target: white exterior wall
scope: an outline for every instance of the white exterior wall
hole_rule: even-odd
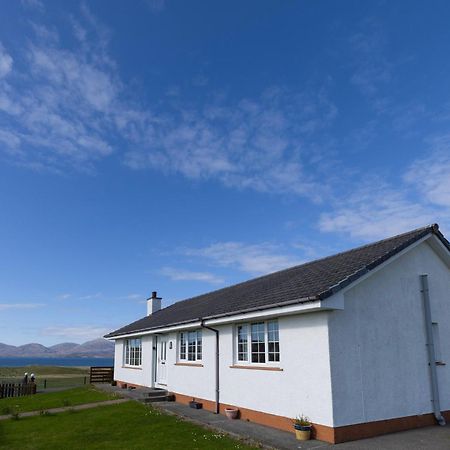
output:
[[[280,355],[282,371],[272,371],[230,368],[234,362],[234,325],[224,325],[215,327],[220,330],[220,402],[271,414],[295,418],[299,413],[307,414],[314,422],[330,426],[332,422],[331,394],[328,340],[327,312],[317,312],[279,318]],[[215,334],[211,331],[204,329],[202,333],[203,339],[203,367],[191,367],[175,365],[177,356],[176,333],[170,333],[169,338],[173,343],[172,351],[168,349],[168,371],[167,390],[201,399],[215,401]]]
[[[426,343],[426,336],[420,278],[419,274],[428,274],[432,315],[432,320],[439,322],[439,329],[442,358],[447,366],[437,366],[440,394],[441,410],[450,410],[450,270],[425,241],[392,262],[344,294],[345,303],[344,310],[329,312],[331,368],[333,392],[334,426],[339,426],[428,413],[432,412],[431,390]]]
[[[332,422],[330,371],[328,344],[328,312],[315,312],[279,318],[280,358],[280,367],[283,371],[272,371],[230,368],[234,363],[234,324],[217,326],[220,332],[220,402],[267,413],[293,418],[302,413],[307,415],[316,423],[331,426]],[[202,367],[177,365],[178,332],[167,333],[167,386],[155,383],[155,387],[163,387],[170,391],[199,399],[215,401],[215,333],[204,328],[202,332],[203,354]],[[142,360],[143,364],[142,369],[123,368],[123,339],[116,340],[115,355],[115,380],[146,386],[152,386],[152,336],[143,336]]]
[[[115,343],[114,370],[114,380],[122,381],[133,384],[151,387],[152,385],[152,355],[153,339],[152,335],[142,336],[142,367],[138,368],[124,367],[124,339],[117,339]]]

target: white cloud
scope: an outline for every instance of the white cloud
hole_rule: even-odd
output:
[[[15,77],[10,77],[0,85],[0,114],[4,117],[1,133],[1,137],[10,136],[8,140],[2,139],[3,147],[12,162],[39,170],[48,168],[59,171],[68,166],[84,170],[92,170],[94,161],[109,155],[113,150],[109,137],[111,120],[109,117],[121,83],[114,78],[114,73],[99,50],[87,49],[70,50],[61,48],[53,30],[47,30],[43,25],[35,25],[36,39],[24,52],[27,66],[17,68]],[[0,48],[0,75],[9,71],[12,63],[7,61]]]
[[[163,267],[160,272],[162,275],[166,276],[175,281],[195,281],[204,282],[212,284],[221,284],[224,282],[223,278],[217,276],[211,273],[207,272],[201,272],[179,269],[174,268],[170,267]]]
[[[32,309],[39,308],[45,306],[45,304],[39,303],[0,303],[0,311],[12,310],[17,309]]]
[[[31,24],[36,38],[23,49],[25,64],[15,68],[13,75],[0,85],[0,113],[3,117],[1,132],[2,148],[8,161],[37,170],[51,170],[56,173],[64,173],[69,169],[93,172],[98,162],[121,148],[124,163],[134,169],[149,169],[178,174],[197,180],[214,179],[229,187],[271,193],[300,195],[317,201],[322,199],[327,189],[317,175],[330,161],[326,153],[326,131],[336,116],[337,110],[322,86],[300,92],[274,87],[253,98],[232,99],[224,95],[206,99],[202,105],[183,103],[180,95],[165,103],[162,109],[152,105],[144,107],[136,101],[120,78],[117,66],[108,53],[109,32],[84,5],[80,21],[71,17],[72,31],[77,43],[73,48],[63,46],[57,30],[38,24]],[[156,8],[164,7],[164,2],[153,2]]]
[[[71,295],[73,294],[67,293],[63,293],[58,296],[58,299],[63,300],[65,300],[73,296]]]
[[[142,299],[143,297],[143,295],[139,294],[130,294],[124,297],[121,298],[125,299],[132,300]]]
[[[270,243],[254,244],[246,244],[239,242],[222,242],[216,243],[204,248],[194,249],[185,249],[184,253],[189,256],[199,256],[208,259],[214,264],[225,267],[232,267],[243,272],[253,274],[264,274],[273,272],[305,262],[293,255],[285,254],[279,246]]]
[[[79,300],[88,300],[100,298],[102,297],[102,293],[100,292],[98,292],[94,294],[90,294],[83,296],[79,297]]]
[[[0,79],[7,76],[11,71],[12,70],[13,62],[13,58],[8,54],[3,46],[0,41]]]
[[[387,83],[391,80],[391,65],[387,60],[385,56],[386,42],[385,34],[378,24],[371,20],[366,20],[360,25],[361,31],[350,37],[350,44],[354,54],[353,67],[354,71],[350,81],[357,86],[363,94],[372,97],[378,93],[381,86]],[[380,99],[381,102],[386,99]]]
[[[26,8],[33,9],[37,10],[39,12],[43,12],[45,9],[44,4],[39,0],[21,0],[22,5]]]
[[[166,0],[145,0],[145,2],[149,9],[153,12],[160,12],[165,9],[166,5]]]
[[[357,191],[352,195],[341,200],[343,206],[337,206],[332,213],[324,213],[320,216],[319,229],[325,232],[338,232],[345,233],[354,238],[365,240],[383,238],[407,231],[433,222],[435,217],[434,212],[422,204],[408,200],[404,194],[378,180]]]
[[[129,137],[138,139],[136,148],[126,154],[126,163],[133,169],[151,168],[181,174],[190,179],[217,179],[227,186],[264,192],[303,195],[316,200],[321,198],[325,190],[313,175],[322,162],[315,158],[313,141],[320,142],[322,133],[335,118],[337,109],[328,100],[324,92],[295,93],[278,88],[265,90],[257,99],[243,99],[231,103],[223,99],[208,103],[202,108],[191,108],[181,107],[169,117],[160,117],[158,126],[147,125],[147,134],[143,137],[135,134]],[[124,119],[124,128],[130,124]]]
[[[73,339],[80,339],[85,341],[94,339],[99,338],[108,333],[112,329],[96,326],[81,326],[77,327],[48,327],[42,330],[41,334],[45,336],[52,336],[57,337],[68,340]]]
[[[432,141],[433,153],[428,157],[415,161],[407,171],[404,177],[405,181],[417,189],[421,194],[429,203],[443,207],[450,208],[450,134],[434,138]]]

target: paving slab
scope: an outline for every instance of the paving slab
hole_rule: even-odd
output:
[[[445,426],[434,426],[421,428],[383,435],[371,438],[334,445],[337,450],[400,450],[404,449],[411,450],[450,450],[450,424]]]

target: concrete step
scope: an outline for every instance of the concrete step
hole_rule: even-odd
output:
[[[169,394],[168,393],[168,391],[164,389],[156,389],[146,392],[146,396],[151,397],[158,397]]]
[[[164,394],[166,395],[162,395],[156,396],[154,395],[149,397],[145,397],[140,399],[141,402],[146,403],[161,402],[174,401],[174,395]]]

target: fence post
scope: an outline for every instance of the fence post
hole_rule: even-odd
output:
[[[44,379],[44,389],[48,388],[47,387],[47,379]]]
[[[88,377],[84,376],[84,385],[86,385],[87,378]]]

